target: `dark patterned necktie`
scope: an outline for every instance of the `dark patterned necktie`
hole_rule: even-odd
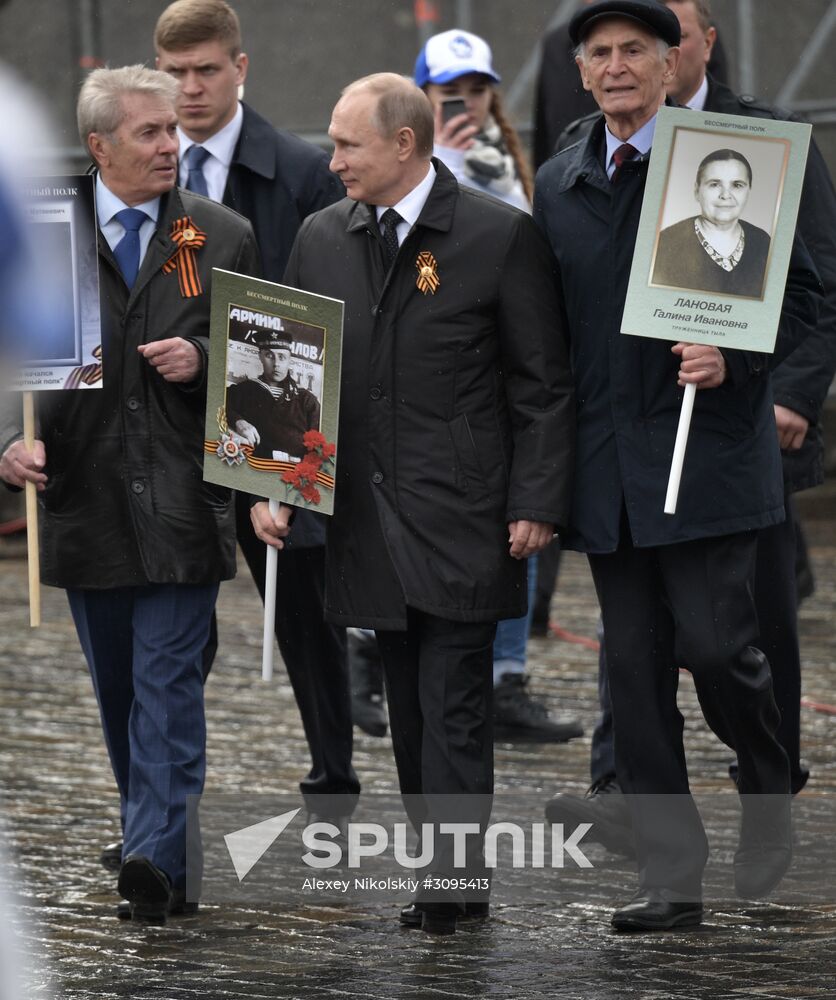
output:
[[[115,213],[115,217],[124,228],[126,233],[113,250],[114,256],[128,288],[132,288],[136,280],[140,262],[140,247],[139,230],[144,221],[150,217],[140,209],[128,208]]]
[[[383,238],[386,254],[387,270],[391,267],[397,255],[399,244],[396,229],[397,225],[404,220],[394,209],[389,208],[382,215],[380,221],[383,225]]]
[[[210,154],[204,147],[194,145],[188,149],[185,156],[188,169],[188,174],[186,184],[186,189],[195,193],[208,197],[208,189],[205,176],[203,172],[203,166]]]
[[[632,159],[639,151],[629,143],[624,143],[617,148],[613,153],[612,160],[615,165],[615,169],[610,180],[614,183],[619,175],[624,162]]]

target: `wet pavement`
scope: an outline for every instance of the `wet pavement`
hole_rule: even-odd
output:
[[[730,897],[707,899],[706,920],[697,931],[621,936],[608,927],[611,910],[630,895],[633,878],[629,865],[593,847],[588,854],[604,877],[585,882],[580,872],[568,873],[566,887],[545,876],[519,899],[498,903],[488,924],[466,926],[444,939],[398,928],[397,911],[407,898],[300,902],[299,896],[204,904],[198,914],[154,929],[116,920],[115,880],[96,862],[101,845],[116,838],[119,813],[91,687],[62,593],[44,589],[44,626],[28,629],[25,562],[18,558],[0,559],[0,809],[3,847],[11,862],[6,887],[18,904],[13,921],[3,918],[0,933],[11,931],[26,963],[27,996],[172,998],[412,998],[519,997],[749,1000],[753,998],[836,998],[836,887],[791,900],[745,903]],[[220,650],[207,690],[209,793],[254,795],[293,791],[307,767],[306,748],[289,686],[280,668],[269,687],[260,681],[260,605],[245,572],[222,589],[219,606]],[[586,789],[590,736],[596,712],[595,602],[585,560],[570,553],[564,560],[552,617],[566,632],[530,642],[532,685],[558,712],[580,716],[588,736],[564,745],[498,745],[496,755],[498,790],[543,802],[558,790]],[[806,522],[818,589],[801,609],[804,694],[810,707],[802,709],[804,753],[813,775],[803,797],[832,815],[836,792],[836,716],[826,710],[836,702],[833,625],[836,620],[836,515],[832,501],[815,507],[816,519]],[[688,678],[680,685],[692,784],[701,795],[727,794],[728,753],[704,728]],[[355,764],[367,794],[391,794],[396,786],[390,743],[356,731]]]

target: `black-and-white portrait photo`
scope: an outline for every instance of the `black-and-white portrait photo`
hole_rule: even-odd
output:
[[[758,299],[763,297],[775,220],[778,211],[788,145],[780,140],[746,139],[678,128],[673,148],[660,228],[658,232],[650,284]]]
[[[304,434],[310,430],[318,430],[320,425],[324,331],[319,327],[233,306],[230,311],[227,363],[226,414],[228,427],[245,443],[251,446],[253,457],[286,462],[299,462],[305,455]]]

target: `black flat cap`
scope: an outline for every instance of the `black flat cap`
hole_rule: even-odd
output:
[[[580,44],[595,22],[600,18],[610,16],[620,16],[638,21],[647,29],[671,46],[679,46],[681,37],[680,23],[675,13],[658,0],[601,0],[582,8],[572,17],[569,26],[570,39],[574,45]]]

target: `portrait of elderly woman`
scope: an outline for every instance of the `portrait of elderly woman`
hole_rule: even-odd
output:
[[[751,191],[753,180],[751,164],[740,152],[730,149],[719,149],[708,154],[700,163],[696,176],[694,196],[699,206],[700,213],[661,230],[659,238],[652,280],[654,284],[755,298],[761,298],[770,246],[770,234],[741,218]]]

